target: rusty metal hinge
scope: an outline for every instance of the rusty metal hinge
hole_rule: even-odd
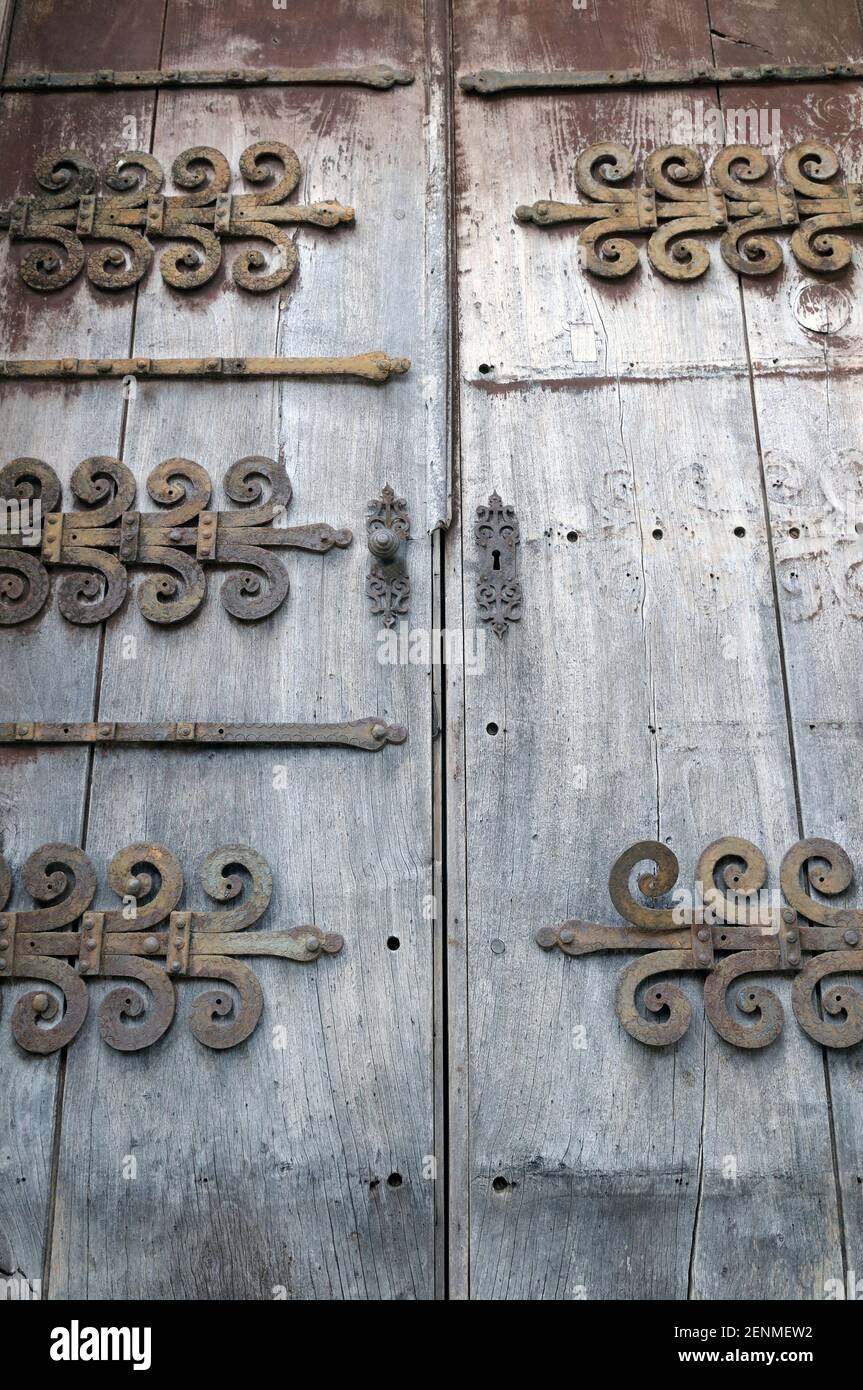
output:
[[[288,547],[322,553],[351,544],[352,531],[320,523],[289,528],[284,522],[293,491],[283,464],[254,455],[234,463],[222,482],[227,496],[245,510],[218,512],[208,510],[213,485],[204,467],[178,457],[159,464],[147,479],[147,492],[163,509],[145,514],[134,510],[137,483],[128,467],[117,459],[101,456],[85,459],[73,472],[71,490],[90,510],[60,513],[61,485],[53,468],[38,459],[20,458],[0,467],[0,497],[38,508],[42,526],[39,556],[28,552],[33,538],[26,531],[4,536],[0,557],[0,625],[13,625],[34,617],[44,607],[49,591],[48,566],[72,566],[77,571],[59,581],[59,609],[68,621],[84,624],[99,623],[113,614],[127,597],[129,564],[153,565],[158,571],[144,580],[137,593],[139,609],[151,623],[166,624],[186,618],[200,607],[206,595],[205,567],[212,564],[249,566],[226,578],[219,593],[222,604],[235,618],[260,619],[274,612],[288,596],[288,572],[273,550]]]
[[[6,77],[0,85],[1,92],[48,92],[86,90],[102,91],[225,86],[253,87],[262,86],[280,87],[300,85],[355,85],[382,91],[414,82],[412,71],[391,64],[378,63],[354,68],[325,67],[311,68],[274,67],[255,69],[146,69],[117,71],[110,69],[68,72],[38,72]]]
[[[458,80],[462,90],[484,96],[489,96],[511,91],[535,90],[539,91],[596,90],[615,88],[686,86],[691,85],[729,85],[771,82],[787,83],[832,81],[863,76],[863,63],[829,63],[808,65],[775,65],[721,67],[692,65],[673,68],[632,68],[607,71],[575,70],[541,71],[530,70],[506,71],[486,69],[464,74]]]
[[[792,1007],[799,1025],[816,1043],[835,1048],[849,1048],[863,1040],[863,998],[845,983],[821,990],[822,1018],[812,999],[817,988],[830,974],[863,973],[863,910],[836,908],[810,896],[800,881],[828,897],[845,891],[853,880],[853,865],[841,846],[815,837],[798,842],[785,854],[780,871],[781,892],[765,889],[768,865],[758,848],[742,838],[725,837],[709,845],[698,860],[693,891],[675,890],[673,906],[657,904],[673,892],[680,873],[677,858],[664,843],[638,842],[620,856],[610,873],[609,890],[614,907],[631,926],[599,925],[575,919],[536,932],[538,945],[574,956],[606,951],[647,951],[623,970],[616,989],[616,1014],[628,1034],[643,1043],[659,1047],[677,1041],[688,1030],[692,1011],[688,998],[675,984],[650,982],[660,975],[688,971],[705,972],[704,1009],[714,1029],[729,1043],[748,1049],[764,1048],[778,1037],[785,1021],[782,1006],[774,994],[760,986],[747,985],[737,993],[737,1010],[754,1020],[747,1024],[729,1014],[727,992],[743,975],[792,972]],[[631,874],[647,861],[655,868],[637,878],[642,902],[630,891]],[[643,985],[644,989],[641,1011],[636,996]]]
[[[391,376],[402,375],[410,369],[411,359],[391,356],[382,350],[349,356],[325,357],[258,357],[152,358],[148,357],[85,359],[68,357],[57,359],[0,359],[0,383],[21,380],[66,380],[121,381],[192,379],[215,380],[270,379],[351,377],[379,384],[387,382]]]
[[[644,163],[644,186],[623,187],[636,168],[632,154],[620,144],[604,143],[588,147],[575,161],[575,184],[592,202],[580,204],[544,200],[515,209],[516,220],[544,227],[570,222],[588,223],[578,236],[578,256],[582,268],[603,278],[620,278],[634,271],[639,259],[635,245],[624,237],[650,231],[646,254],[655,270],[674,280],[693,280],[703,275],[711,264],[708,250],[691,233],[721,232],[720,249],[725,262],[743,275],[766,276],[780,268],[784,257],[779,242],[764,232],[791,228],[790,246],[797,261],[811,272],[834,272],[850,264],[852,248],[846,238],[830,234],[841,228],[863,227],[863,185],[835,180],[841,169],[833,148],[813,138],[795,145],[781,160],[782,179],[765,183],[771,168],[766,155],[751,145],[730,145],[719,152],[711,167],[712,187],[698,186],[706,168],[695,148],[673,144],[654,151]]]
[[[203,146],[185,150],[172,162],[173,183],[186,192],[166,196],[163,191],[165,178],[161,163],[145,151],[125,151],[113,156],[102,174],[107,196],[97,192],[97,172],[82,154],[72,150],[51,151],[37,162],[34,175],[45,192],[29,197],[20,196],[0,211],[0,228],[7,229],[12,240],[48,243],[53,249],[33,248],[21,262],[20,276],[33,290],[54,291],[71,283],[86,265],[88,279],[99,288],[119,291],[140,282],[152,263],[155,238],[186,244],[163,251],[159,264],[163,278],[173,289],[196,289],[212,279],[222,261],[222,239],[251,238],[269,243],[276,252],[272,265],[258,248],[244,251],[233,262],[230,275],[240,288],[260,293],[282,286],[295,271],[299,255],[287,228],[303,223],[328,228],[354,221],[354,209],[331,201],[299,206],[287,202],[300,180],[300,163],[294,151],[279,141],[260,141],[248,147],[239,158],[240,173],[258,192],[231,195],[231,167],[221,151]],[[91,240],[101,244],[86,257],[83,242]]]
[[[518,520],[514,509],[503,504],[499,495],[494,491],[489,497],[487,505],[477,507],[474,532],[477,545],[482,553],[482,568],[476,583],[476,597],[480,619],[489,624],[497,637],[502,638],[508,629],[508,625],[521,619],[523,598],[521,585],[516,572],[516,547],[520,541]]]
[[[409,540],[411,523],[405,498],[397,498],[394,491],[388,483],[382,490],[380,497],[369,500],[366,524],[368,548],[374,560],[367,575],[366,592],[371,601],[371,611],[374,616],[382,616],[383,625],[389,629],[395,624],[397,617],[408,614],[411,589],[410,579],[400,552],[403,545]]]
[[[178,745],[338,746],[376,752],[390,744],[402,744],[407,738],[407,728],[398,724],[389,724],[375,716],[334,723],[239,723],[228,721],[169,721],[149,723],[114,721],[69,722],[19,721],[0,724],[0,745],[29,744],[40,746],[63,745],[147,745],[155,748]]]
[[[180,864],[167,848],[150,842],[128,846],[115,855],[107,871],[107,884],[122,904],[91,911],[97,885],[95,869],[85,852],[68,844],[48,844],[35,851],[21,868],[21,881],[37,907],[0,914],[0,978],[42,981],[60,992],[32,991],[16,1000],[10,1023],[15,1040],[27,1051],[47,1055],[72,1042],[83,1024],[90,1004],[85,981],[93,978],[137,981],[149,990],[149,1007],[138,990],[124,983],[104,997],[98,1011],[99,1030],[106,1044],[121,1051],[138,1051],[161,1039],[173,1020],[176,1005],[175,978],[216,980],[222,987],[197,996],[190,1012],[190,1031],[210,1048],[229,1049],[251,1036],[261,1016],[264,995],[256,975],[237,956],[267,956],[307,963],[342,950],[343,938],[310,925],[275,931],[246,932],[267,910],[272,894],[272,876],[266,861],[254,849],[228,844],[205,857],[198,878],[206,895],[225,909],[177,911],[184,887]],[[0,910],[8,903],[13,879],[7,863],[0,857]]]

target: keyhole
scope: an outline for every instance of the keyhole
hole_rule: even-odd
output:
[[[500,564],[500,551],[495,549],[492,553],[493,563],[493,571],[499,571],[501,567]]]

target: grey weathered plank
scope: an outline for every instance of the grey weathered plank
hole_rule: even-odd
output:
[[[313,90],[160,96],[155,153],[168,156],[193,143],[213,143],[235,161],[246,144],[271,134],[296,148],[303,165],[302,198],[332,197],[357,205],[357,226],[334,235],[300,230],[298,276],[280,298],[248,298],[223,285],[171,311],[164,287],[151,282],[141,296],[134,343],[137,352],[328,352],[332,346],[387,346],[414,358],[413,372],[386,388],[310,383],[142,387],[130,409],[125,458],[141,480],[159,459],[180,453],[204,464],[218,480],[232,460],[253,452],[283,458],[296,490],[290,521],[330,520],[351,526],[357,538],[350,551],[288,557],[292,591],[284,608],[260,625],[241,625],[221,610],[215,581],[205,608],[184,630],[150,631],[132,604],[107,632],[99,712],[149,718],[179,711],[234,719],[346,718],[362,710],[407,723],[409,744],[373,757],[315,750],[110,755],[95,762],[88,839],[101,862],[124,841],[154,836],[173,847],[190,871],[190,901],[197,900],[190,869],[213,845],[236,840],[254,844],[272,863],[276,888],[269,919],[273,926],[312,920],[345,933],[345,952],[310,969],[261,961],[266,1013],[254,1038],[232,1053],[210,1054],[193,1040],[182,1019],[197,988],[187,987],[174,1028],[156,1048],[133,1059],[109,1052],[90,1029],[69,1054],[52,1260],[53,1290],[71,1295],[274,1297],[428,1298],[433,1290],[434,1197],[428,1161],[435,1153],[432,1070],[433,938],[422,908],[431,888],[430,682],[427,667],[380,665],[377,632],[365,598],[365,501],[390,480],[421,520],[426,498],[421,266],[424,234],[423,91],[419,84],[394,96]],[[410,546],[413,623],[429,622],[429,554],[420,519]],[[211,63],[225,30],[207,28],[180,48],[166,46],[166,63]],[[289,766],[288,790],[273,789],[274,762]],[[123,1155],[138,1157],[138,1180],[122,1180]],[[288,1026],[289,1051],[275,1050],[272,1029]],[[125,635],[138,638],[138,660],[122,660]]]
[[[465,516],[495,488],[519,509],[525,617],[500,645],[490,636],[485,677],[466,682],[471,1160],[472,1292],[479,1297],[810,1297],[841,1255],[827,1103],[820,1060],[794,1026],[769,1052],[751,1055],[725,1047],[696,1013],[677,1049],[648,1052],[619,1029],[612,1010],[618,961],[543,958],[531,938],[536,927],[573,915],[613,921],[604,881],[612,860],[631,841],[651,835],[672,844],[690,881],[698,851],[717,835],[734,831],[758,842],[774,865],[797,830],[767,531],[736,281],[720,266],[695,287],[670,285],[645,268],[623,285],[598,284],[577,271],[572,232],[548,234],[511,225],[513,206],[543,196],[565,196],[573,155],[596,139],[618,139],[639,154],[658,145],[680,107],[709,97],[709,93],[459,103],[462,498]],[[474,624],[475,559],[466,536],[465,623]],[[511,35],[505,57],[462,58],[463,66],[516,66]],[[786,1100],[789,1078],[810,1107],[802,1120]]]
[[[42,1278],[44,1240],[49,1220],[54,1117],[59,1058],[24,1055],[12,1039],[7,1023],[0,1030],[3,1074],[6,1078],[4,1121],[0,1134],[0,1225],[15,1274],[32,1284]],[[7,718],[91,719],[98,667],[99,629],[73,627],[61,617],[53,596],[42,615],[24,625],[0,630],[0,696]],[[82,280],[52,296],[36,294],[25,286],[16,273],[23,250],[4,237],[0,246],[0,351],[5,355],[66,355],[94,342],[109,354],[127,349],[132,319],[132,296],[97,297]],[[147,93],[131,97],[4,97],[0,107],[0,201],[33,190],[33,162],[50,148],[80,148],[99,162],[112,151],[111,130],[129,114],[146,134],[153,101]],[[0,417],[3,423],[3,463],[18,456],[39,456],[54,467],[64,485],[67,507],[74,503],[67,484],[75,464],[94,453],[117,454],[123,414],[119,392],[94,412],[92,388],[6,384],[0,394]],[[7,750],[2,752],[2,851],[16,872],[35,847],[51,840],[81,844],[88,760],[86,750]],[[6,984],[7,1009],[23,988]],[[12,906],[31,905],[19,891]]]
[[[852,232],[853,264],[826,283],[803,271],[788,254],[781,281],[763,287],[746,282],[744,300],[753,368],[753,387],[776,573],[793,745],[798,772],[800,814],[802,833],[838,840],[859,866],[863,857],[860,799],[849,771],[860,758],[859,674],[863,639],[863,609],[858,576],[863,528],[863,457],[861,453],[861,309],[858,285],[863,257],[858,239]],[[751,102],[772,106],[784,149],[813,134],[837,149],[845,179],[859,181],[863,172],[863,101],[858,86],[845,83],[811,88],[805,95],[788,90],[752,92]],[[826,1052],[837,1172],[841,1190],[846,1270],[863,1269],[863,1191],[861,1187],[860,1048]],[[859,883],[837,902],[860,906]],[[776,363],[795,368],[790,382],[776,372]],[[825,1277],[842,1280],[842,1268],[838,1260]],[[807,1101],[794,1097],[804,1120]],[[739,102],[740,94],[728,93],[728,101]],[[820,1286],[810,1296],[824,1296]]]

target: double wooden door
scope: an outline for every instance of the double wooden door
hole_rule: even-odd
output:
[[[289,551],[289,599],[262,622],[236,621],[212,594],[189,623],[153,627],[131,599],[103,625],[70,625],[52,596],[39,618],[0,630],[3,720],[257,723],[375,718],[407,726],[408,741],[371,754],[342,748],[0,748],[0,846],[16,877],[12,911],[30,903],[16,871],[41,843],[82,845],[100,877],[118,848],[151,840],[169,847],[186,870],[185,906],[203,907],[194,869],[221,844],[252,845],[271,865],[274,895],[263,930],[311,922],[345,937],[342,953],[307,966],[259,960],[265,1012],[255,1034],[231,1051],[203,1048],[186,1025],[197,984],[178,985],[179,1017],[155,1046],[129,1054],[106,1046],[92,1017],[68,1049],[41,1057],[21,1051],[8,1028],[18,983],[8,981],[0,1042],[0,1257],[5,1278],[52,1298],[819,1298],[863,1264],[859,1049],[822,1050],[792,1023],[787,981],[772,982],[790,1021],[770,1048],[743,1051],[715,1036],[693,991],[693,1023],[674,1046],[647,1049],[621,1029],[613,1011],[619,960],[541,952],[535,932],[571,917],[612,922],[607,870],[626,845],[649,838],[673,848],[687,876],[707,843],[729,833],[759,844],[775,877],[784,850],[805,833],[863,852],[853,760],[859,748],[860,597],[853,499],[859,498],[860,254],[824,288],[789,255],[772,277],[737,276],[718,256],[702,279],[680,284],[643,265],[627,279],[599,280],[578,267],[575,228],[520,224],[513,209],[548,198],[576,201],[574,159],[587,145],[614,140],[643,159],[687,124],[706,163],[724,142],[718,111],[767,111],[771,158],[813,136],[836,147],[848,180],[862,174],[860,81],[479,95],[457,85],[465,72],[861,61],[863,29],[853,0],[754,7],[712,1],[518,0],[334,5],[157,0],[119,11],[92,0],[19,1],[9,19],[0,126],[0,206],[32,190],[34,165],[46,151],[79,149],[100,169],[115,149],[150,150],[164,166],[195,145],[221,150],[234,173],[247,145],[279,139],[301,160],[300,200],[354,206],[356,225],[297,230],[298,270],[280,291],[247,295],[222,272],[198,291],[170,289],[155,264],[138,287],[108,293],[81,278],[48,295],[20,281],[21,245],[0,243],[4,358],[324,356],[383,350],[413,365],[383,385],[344,380],[2,382],[3,458],[41,457],[68,483],[81,459],[112,455],[134,472],[142,511],[151,469],[169,457],[197,460],[217,483],[235,460],[259,454],[284,464],[294,486],[289,525],[322,521],[354,531],[353,545],[322,556]],[[41,92],[7,90],[29,72],[359,67],[383,62],[414,72],[411,85],[212,86]],[[389,482],[408,505],[410,609],[392,649],[367,597],[366,505]],[[476,512],[495,492],[517,514],[520,615],[498,639],[478,611]]]

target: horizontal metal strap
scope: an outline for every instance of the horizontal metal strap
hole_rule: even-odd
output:
[[[54,723],[21,721],[14,723],[0,723],[0,744],[74,745],[125,744],[169,745],[174,744],[268,745],[277,746],[302,745],[351,747],[375,752],[387,745],[404,743],[408,731],[401,725],[387,723],[375,717],[366,717],[350,721],[331,723],[290,723],[258,724],[223,722],[198,722],[128,723],[116,722]]]
[[[150,358],[86,359],[73,358],[51,359],[0,359],[0,380],[31,379],[80,379],[105,380],[129,377],[143,377],[155,379],[232,379],[312,377],[354,377],[376,382],[386,382],[390,376],[403,374],[410,369],[410,359],[392,356],[382,351],[373,351],[357,355],[333,357]]]
[[[484,96],[510,91],[529,90],[576,90],[662,86],[723,85],[777,82],[786,83],[831,81],[863,76],[863,63],[823,63],[812,65],[764,65],[752,67],[725,67],[691,66],[675,68],[636,68],[606,71],[559,70],[555,71],[501,71],[489,69],[464,74],[458,79],[462,90]]]
[[[122,71],[104,69],[87,72],[39,72],[8,76],[0,85],[0,92],[20,92],[91,90],[108,90],[226,86],[356,85],[379,90],[389,90],[396,86],[413,84],[414,73],[384,62],[355,68],[297,68],[279,67],[256,69],[146,69]]]

